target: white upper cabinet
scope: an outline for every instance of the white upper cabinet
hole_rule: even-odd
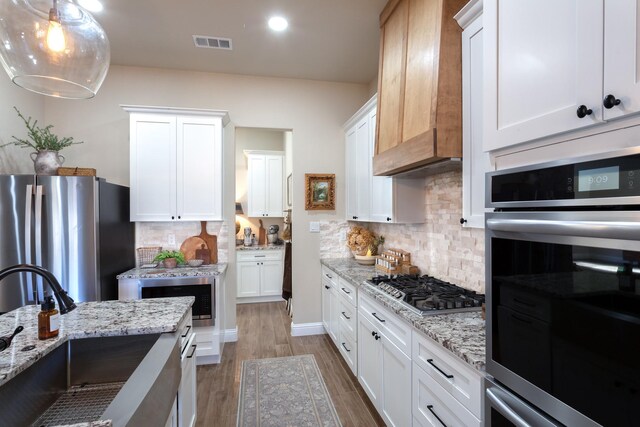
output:
[[[130,221],[177,221],[222,220],[222,142],[223,126],[229,121],[226,112],[131,106],[122,106],[130,115],[130,172],[131,202]]]
[[[485,113],[484,150],[494,150],[555,134],[588,126],[602,121],[602,92],[603,0],[558,1],[552,0],[485,0],[483,15],[484,27]],[[582,105],[586,106],[584,118],[578,117],[577,110]]]
[[[382,176],[373,176],[372,165],[375,147],[376,123],[376,96],[374,96],[345,124],[346,182],[346,219],[359,221],[397,223],[420,223],[425,221],[425,187],[423,178],[405,178]]]
[[[491,170],[490,155],[483,150],[483,38],[482,1],[471,1],[454,17],[463,29],[462,38],[463,123],[463,157],[462,161],[463,187],[462,213],[461,224],[465,227],[484,228],[485,198],[485,173]]]
[[[247,157],[248,165],[247,187],[248,199],[248,209],[247,216],[252,217],[283,217],[284,205],[284,153],[277,151],[268,151],[246,150],[244,152]]]
[[[640,111],[640,30],[639,26],[640,18],[640,0],[609,0],[604,3],[604,87],[603,99],[611,95],[610,99],[614,105],[610,109],[604,108],[604,119],[607,120]],[[615,100],[620,99],[619,105]]]

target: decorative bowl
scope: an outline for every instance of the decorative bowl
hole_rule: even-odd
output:
[[[358,255],[354,254],[355,260],[357,262],[362,265],[372,265],[374,264],[377,257],[378,256],[374,256]]]
[[[190,259],[192,260],[188,260],[187,262],[190,267],[197,267],[203,264],[203,260],[201,259]]]

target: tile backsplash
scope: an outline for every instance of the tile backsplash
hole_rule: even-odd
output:
[[[136,222],[136,248],[154,246],[160,246],[164,249],[179,249],[183,242],[190,237],[199,235],[201,231],[201,225],[199,221],[191,222]],[[218,253],[218,262],[228,262],[228,228],[224,221],[211,221],[207,223],[207,233],[217,235]],[[169,240],[171,234],[175,240],[175,244],[170,244]]]
[[[413,264],[418,266],[421,272],[475,291],[484,292],[485,285],[484,268],[484,229],[479,229],[462,227],[459,222],[462,212],[462,171],[453,171],[425,177],[425,195],[426,221],[422,224],[398,224],[362,223],[339,221],[329,221],[321,223],[320,257],[352,257],[346,245],[345,234],[351,226],[356,224],[364,226],[385,237],[385,248],[397,248],[411,252]]]

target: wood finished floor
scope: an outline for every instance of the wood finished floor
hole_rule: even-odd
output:
[[[385,426],[356,379],[327,335],[319,335],[303,337],[290,337],[291,320],[287,314],[284,301],[276,303],[243,304],[237,306],[238,342],[225,344],[221,364],[197,366],[197,426],[219,426],[223,427],[236,425],[241,364],[242,360],[309,354],[314,355],[343,426]]]

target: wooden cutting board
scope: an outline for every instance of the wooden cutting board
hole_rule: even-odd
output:
[[[260,223],[259,230],[258,241],[258,245],[265,245],[266,243],[266,232],[261,219],[259,219],[259,225]]]
[[[206,227],[207,221],[201,221],[201,231],[200,235],[196,236],[203,240],[206,244],[208,249],[210,250],[211,256],[211,261],[210,259],[211,264],[217,264],[218,260],[217,235],[208,234]]]
[[[197,236],[193,236],[186,239],[181,245],[180,250],[185,256],[185,260],[189,261],[190,260],[195,259],[195,251],[201,248],[201,244],[207,246],[207,242],[203,239]]]

